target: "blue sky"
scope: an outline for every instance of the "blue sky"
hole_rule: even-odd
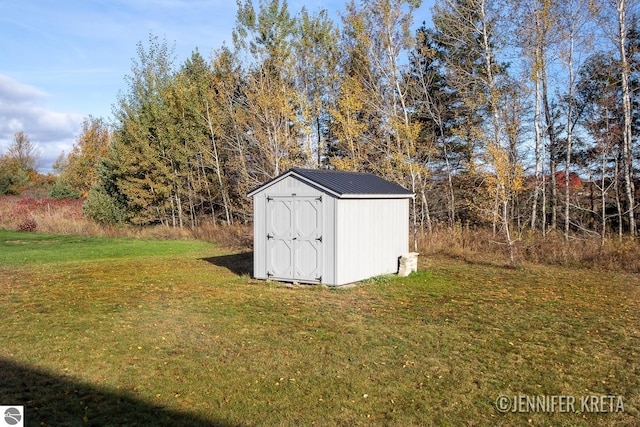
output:
[[[37,146],[40,152],[39,170],[49,172],[51,165],[62,151],[69,152],[78,134],[82,120],[90,115],[110,120],[112,107],[119,91],[126,91],[124,77],[129,73],[138,42],[147,43],[150,33],[163,38],[170,44],[175,44],[178,66],[197,48],[205,58],[209,58],[211,52],[225,42],[231,46],[231,35],[235,22],[236,0],[56,0],[20,0],[0,2],[0,154],[4,153],[18,131],[24,131]],[[290,14],[296,14],[304,4],[311,13],[323,8],[328,10],[336,23],[345,1],[333,0],[314,2],[288,0]],[[433,1],[427,0],[414,16],[417,23],[430,20],[429,10]]]

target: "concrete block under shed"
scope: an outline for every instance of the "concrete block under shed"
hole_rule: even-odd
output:
[[[399,258],[399,264],[398,275],[402,277],[406,277],[412,272],[417,271],[418,257],[419,253],[415,252],[410,252],[403,255]]]

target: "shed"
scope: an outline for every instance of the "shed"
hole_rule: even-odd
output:
[[[254,213],[254,278],[306,283],[319,283],[336,286],[358,281],[379,275],[397,273],[399,257],[408,252],[409,240],[409,200],[415,196],[404,188],[372,174],[329,170],[319,170],[295,168],[285,172],[248,193],[248,197],[253,197]]]

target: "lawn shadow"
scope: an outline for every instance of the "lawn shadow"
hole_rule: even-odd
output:
[[[2,405],[17,405],[24,406],[24,426],[144,426],[148,425],[163,426],[226,427],[232,424],[221,421],[203,419],[191,414],[171,410],[144,402],[125,392],[115,392],[84,383],[0,358],[0,401]]]
[[[253,276],[253,252],[243,252],[241,253],[204,258],[200,259],[214,265],[226,268],[238,276],[245,275]]]

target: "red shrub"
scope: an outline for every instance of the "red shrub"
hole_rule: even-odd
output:
[[[17,225],[17,230],[19,231],[28,232],[32,232],[36,230],[37,226],[37,224],[35,220],[31,218],[28,218],[23,221]]]

